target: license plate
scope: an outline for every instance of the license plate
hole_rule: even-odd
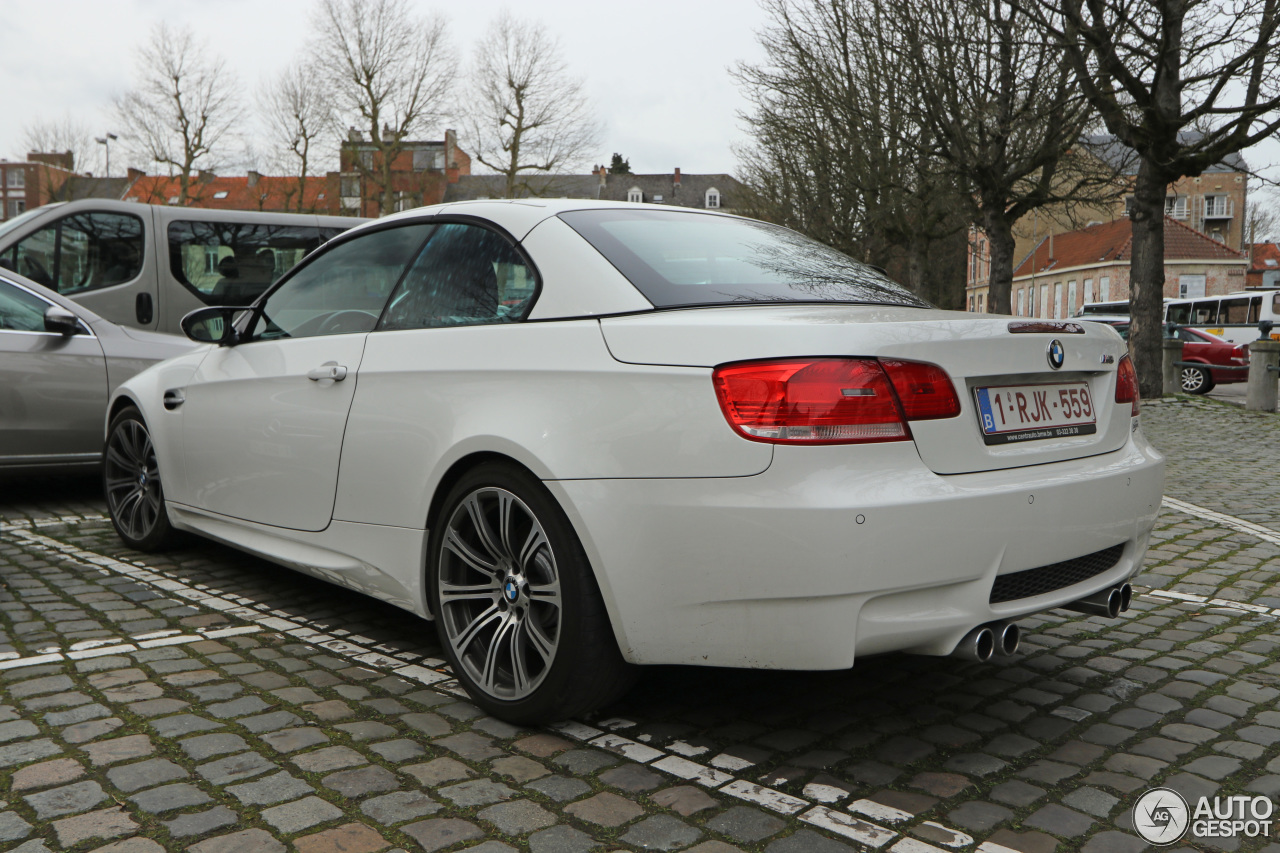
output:
[[[984,387],[975,388],[984,440],[989,445],[1094,434],[1096,430],[1096,412],[1086,382]]]

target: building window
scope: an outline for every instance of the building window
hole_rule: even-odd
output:
[[[706,209],[716,209],[720,207],[721,201],[721,196],[717,188],[711,188],[706,191],[705,202]]]
[[[225,199],[228,195],[228,191],[219,191],[214,193],[213,199]]]
[[[177,205],[179,201],[179,196],[172,196],[168,198],[167,203],[170,205]]]
[[[1168,196],[1165,200],[1165,215],[1178,219],[1183,219],[1187,218],[1187,196]]]
[[[11,168],[7,170],[7,185],[11,188],[25,188],[25,169],[20,168]]]
[[[351,198],[360,196],[359,178],[354,176],[342,176],[340,184],[340,195],[345,198]]]
[[[1230,218],[1233,212],[1230,199],[1224,195],[1207,195],[1203,198],[1205,203],[1204,216],[1207,218]]]
[[[1024,316],[1024,306],[1025,288],[1019,288],[1017,298],[1017,316]]]
[[[627,201],[631,203],[641,203],[643,200],[643,192],[637,187],[633,187],[628,192]]]
[[[983,308],[983,294],[978,294],[977,301],[977,312],[982,314]]]
[[[973,312],[975,307],[974,296],[970,294],[968,301],[968,311]]]
[[[1070,317],[1075,315],[1076,311],[1077,282],[1073,280],[1068,282],[1068,306],[1066,316]]]
[[[1089,303],[1093,301],[1093,279],[1084,279],[1084,287],[1083,300],[1085,304]]]
[[[1062,290],[1062,283],[1059,282],[1054,284],[1054,293],[1053,318],[1058,320],[1061,316]]]
[[[26,208],[26,201],[23,199],[12,199],[8,201],[8,218],[12,218],[17,216],[24,212]]]
[[[1109,297],[1109,285],[1110,281],[1109,277],[1101,277],[1099,281],[1099,301],[1108,301]]]

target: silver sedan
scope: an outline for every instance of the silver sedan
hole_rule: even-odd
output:
[[[54,292],[8,270],[0,272],[0,471],[93,467],[101,462],[103,425],[109,395],[117,386],[153,363],[189,351],[195,344],[181,336],[148,332],[116,325]]]

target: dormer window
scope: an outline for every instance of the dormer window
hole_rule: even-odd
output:
[[[228,195],[228,191],[219,191],[214,193],[213,198],[216,199],[225,199]]]
[[[632,187],[628,192],[627,201],[631,203],[643,203],[643,194],[640,188],[636,187]]]
[[[179,196],[172,196],[168,198],[168,205],[177,205],[179,201]]]
[[[705,198],[705,207],[708,209],[718,209],[721,205],[721,195],[717,188],[711,188],[706,191]]]

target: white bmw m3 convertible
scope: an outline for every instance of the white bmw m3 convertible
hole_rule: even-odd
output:
[[[208,345],[143,372],[117,390],[109,408],[104,476],[111,517],[123,541],[140,550],[160,549],[187,530],[432,617],[453,671],[481,708],[515,722],[556,720],[603,705],[630,686],[635,663],[820,670],[849,668],[858,656],[893,651],[984,658],[1017,650],[1019,616],[1061,606],[1110,615],[1125,607],[1162,497],[1163,460],[1139,431],[1137,381],[1122,339],[1105,325],[937,311],[875,270],[785,228],[728,215],[648,205],[561,200],[457,203],[405,212],[348,231],[297,266],[250,307],[203,308],[183,320],[189,336]]]

